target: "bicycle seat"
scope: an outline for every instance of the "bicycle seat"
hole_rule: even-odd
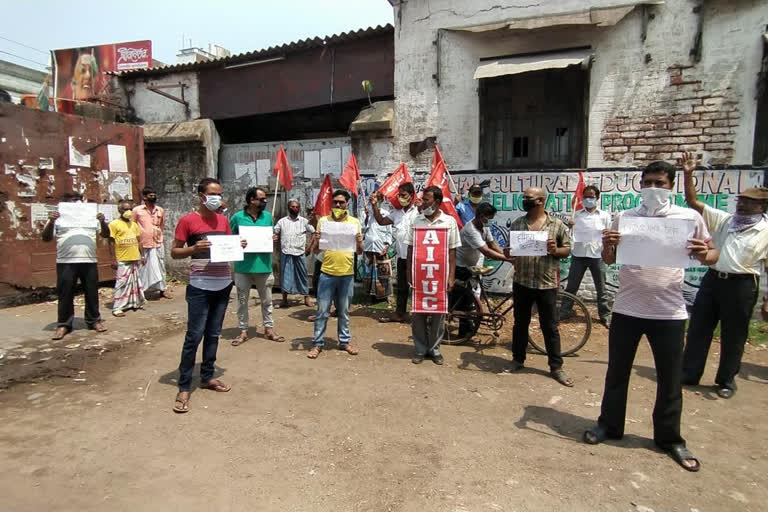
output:
[[[473,276],[482,276],[487,274],[494,270],[494,267],[490,266],[473,266],[469,268]]]

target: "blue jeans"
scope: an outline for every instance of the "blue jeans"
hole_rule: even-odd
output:
[[[332,302],[336,304],[338,327],[337,332],[339,344],[344,345],[350,343],[350,330],[349,303],[354,280],[354,275],[342,276],[337,276],[321,273],[319,277],[317,289],[317,313],[314,326],[313,346],[324,347],[323,341]]]
[[[231,283],[222,290],[215,291],[203,290],[190,285],[186,288],[186,299],[188,306],[188,324],[180,360],[178,387],[181,392],[190,391],[197,349],[202,339],[203,345],[201,371],[201,382],[207,382],[214,378],[214,366],[216,359],[218,342],[232,287]]]

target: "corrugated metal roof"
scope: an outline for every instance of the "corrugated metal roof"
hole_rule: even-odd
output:
[[[263,59],[313,48],[348,42],[395,32],[391,23],[383,26],[379,26],[336,34],[330,36],[309,38],[264,49],[201,62],[185,63],[152,68],[119,72],[110,72],[109,74],[127,77],[134,77],[163,74],[233,65],[242,63],[246,63],[255,59]]]

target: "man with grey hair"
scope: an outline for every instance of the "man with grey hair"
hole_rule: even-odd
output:
[[[299,216],[300,204],[297,199],[289,199],[288,204],[288,215],[280,219],[274,227],[274,241],[280,243],[281,252],[280,267],[280,272],[282,296],[282,302],[281,307],[289,307],[288,294],[299,294],[304,296],[304,304],[308,307],[312,305],[309,297],[308,274],[305,255],[309,254],[308,239],[307,234],[312,234],[315,230],[306,217]]]

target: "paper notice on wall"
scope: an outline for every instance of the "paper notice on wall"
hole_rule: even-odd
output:
[[[59,217],[55,223],[61,227],[84,227],[89,228],[95,226],[97,222],[96,217],[98,212],[96,203],[63,202],[58,204],[58,209]]]
[[[341,148],[335,148],[323,149],[320,153],[320,170],[323,175],[329,174],[338,178],[341,174],[341,167],[342,163],[341,156]]]
[[[71,166],[90,167],[91,163],[91,159],[90,155],[80,152],[75,146],[74,141],[74,137],[70,136],[68,139],[69,149],[69,163]]]
[[[651,267],[686,268],[691,265],[690,257],[687,250],[688,240],[693,236],[695,229],[694,221],[687,219],[673,219],[661,217],[633,217],[621,216],[619,223],[619,230],[621,234],[621,240],[618,246],[616,263]]]
[[[543,256],[547,254],[547,247],[548,231],[509,231],[509,242],[510,254],[513,256]]]
[[[38,223],[48,223],[50,213],[58,211],[58,206],[56,205],[40,203],[32,203],[30,206],[31,212],[30,216],[32,228],[36,227]]]
[[[249,175],[249,174],[255,177],[256,166],[255,162],[251,162],[247,163],[234,163],[235,176],[235,180],[239,180],[245,176]]]
[[[16,193],[17,197],[36,197],[36,188],[38,179],[36,176],[32,176],[23,174],[17,174],[16,177],[19,186]]]
[[[110,172],[128,172],[126,149],[124,145],[108,145],[107,148],[108,152],[109,168]]]
[[[304,178],[320,178],[320,151],[304,151]]]
[[[104,214],[105,220],[108,223],[118,218],[119,214],[117,204],[98,204],[98,213]]]
[[[268,185],[269,178],[270,172],[270,159],[261,159],[256,161],[256,184],[264,186]]]
[[[114,200],[116,201],[128,199],[132,199],[132,186],[130,174],[117,176],[112,178],[108,188],[110,200]]]
[[[54,161],[52,157],[40,157],[39,160],[39,166],[38,164],[39,169],[52,170],[54,169]]]

